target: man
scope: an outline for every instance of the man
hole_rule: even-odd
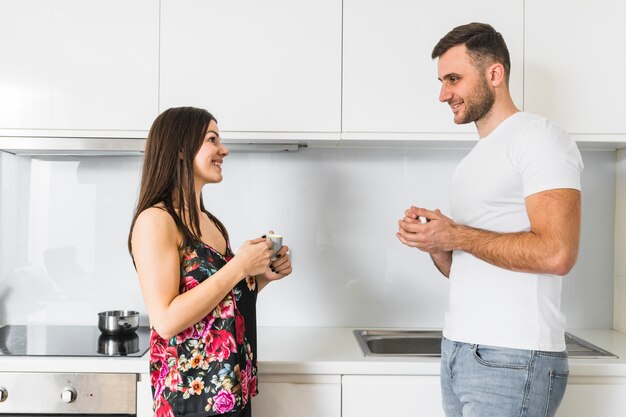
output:
[[[441,39],[432,52],[432,59],[438,58],[438,77],[442,84],[439,100],[450,105],[456,124],[475,122],[480,140],[459,165],[453,175],[450,219],[437,210],[410,207],[399,222],[398,238],[402,243],[429,253],[440,272],[450,279],[449,301],[442,341],[441,378],[444,409],[448,417],[554,416],[567,385],[568,369],[564,338],[564,318],[560,310],[562,276],[571,271],[577,257],[580,229],[580,176],[583,166],[580,154],[574,142],[555,124],[543,118],[520,111],[513,102],[508,87],[511,60],[503,37],[488,24],[472,23],[454,29]]]

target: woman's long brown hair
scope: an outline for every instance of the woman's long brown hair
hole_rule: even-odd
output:
[[[130,228],[128,239],[128,249],[132,258],[132,234],[137,217],[146,209],[160,205],[170,214],[183,237],[182,248],[186,248],[201,240],[200,223],[200,214],[197,209],[194,182],[193,161],[202,144],[210,122],[216,120],[207,110],[191,107],[181,107],[167,109],[157,117],[151,127],[146,141],[139,197]],[[201,193],[200,198],[200,208],[216,225],[228,242],[227,231],[221,222],[205,209]]]

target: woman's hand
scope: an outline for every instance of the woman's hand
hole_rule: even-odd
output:
[[[271,241],[261,237],[251,240],[246,241],[242,244],[233,260],[237,259],[242,265],[245,274],[251,276],[257,275],[263,273],[268,270],[272,254],[272,248]]]
[[[276,255],[276,260],[270,263],[268,268],[264,272],[257,276],[259,287],[259,291],[270,282],[281,279],[288,275],[292,272],[292,266],[290,257],[288,253],[289,249],[288,246],[282,246]]]

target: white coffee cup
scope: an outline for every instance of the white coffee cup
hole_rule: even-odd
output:
[[[267,237],[272,243],[272,260],[275,260],[278,252],[282,247],[283,236],[275,234],[268,234]]]

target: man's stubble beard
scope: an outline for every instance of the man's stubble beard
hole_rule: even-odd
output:
[[[478,85],[466,99],[464,99],[465,107],[466,111],[464,117],[456,124],[465,124],[478,121],[487,115],[491,110],[495,101],[495,93],[489,89],[487,79],[483,76],[482,76]]]

